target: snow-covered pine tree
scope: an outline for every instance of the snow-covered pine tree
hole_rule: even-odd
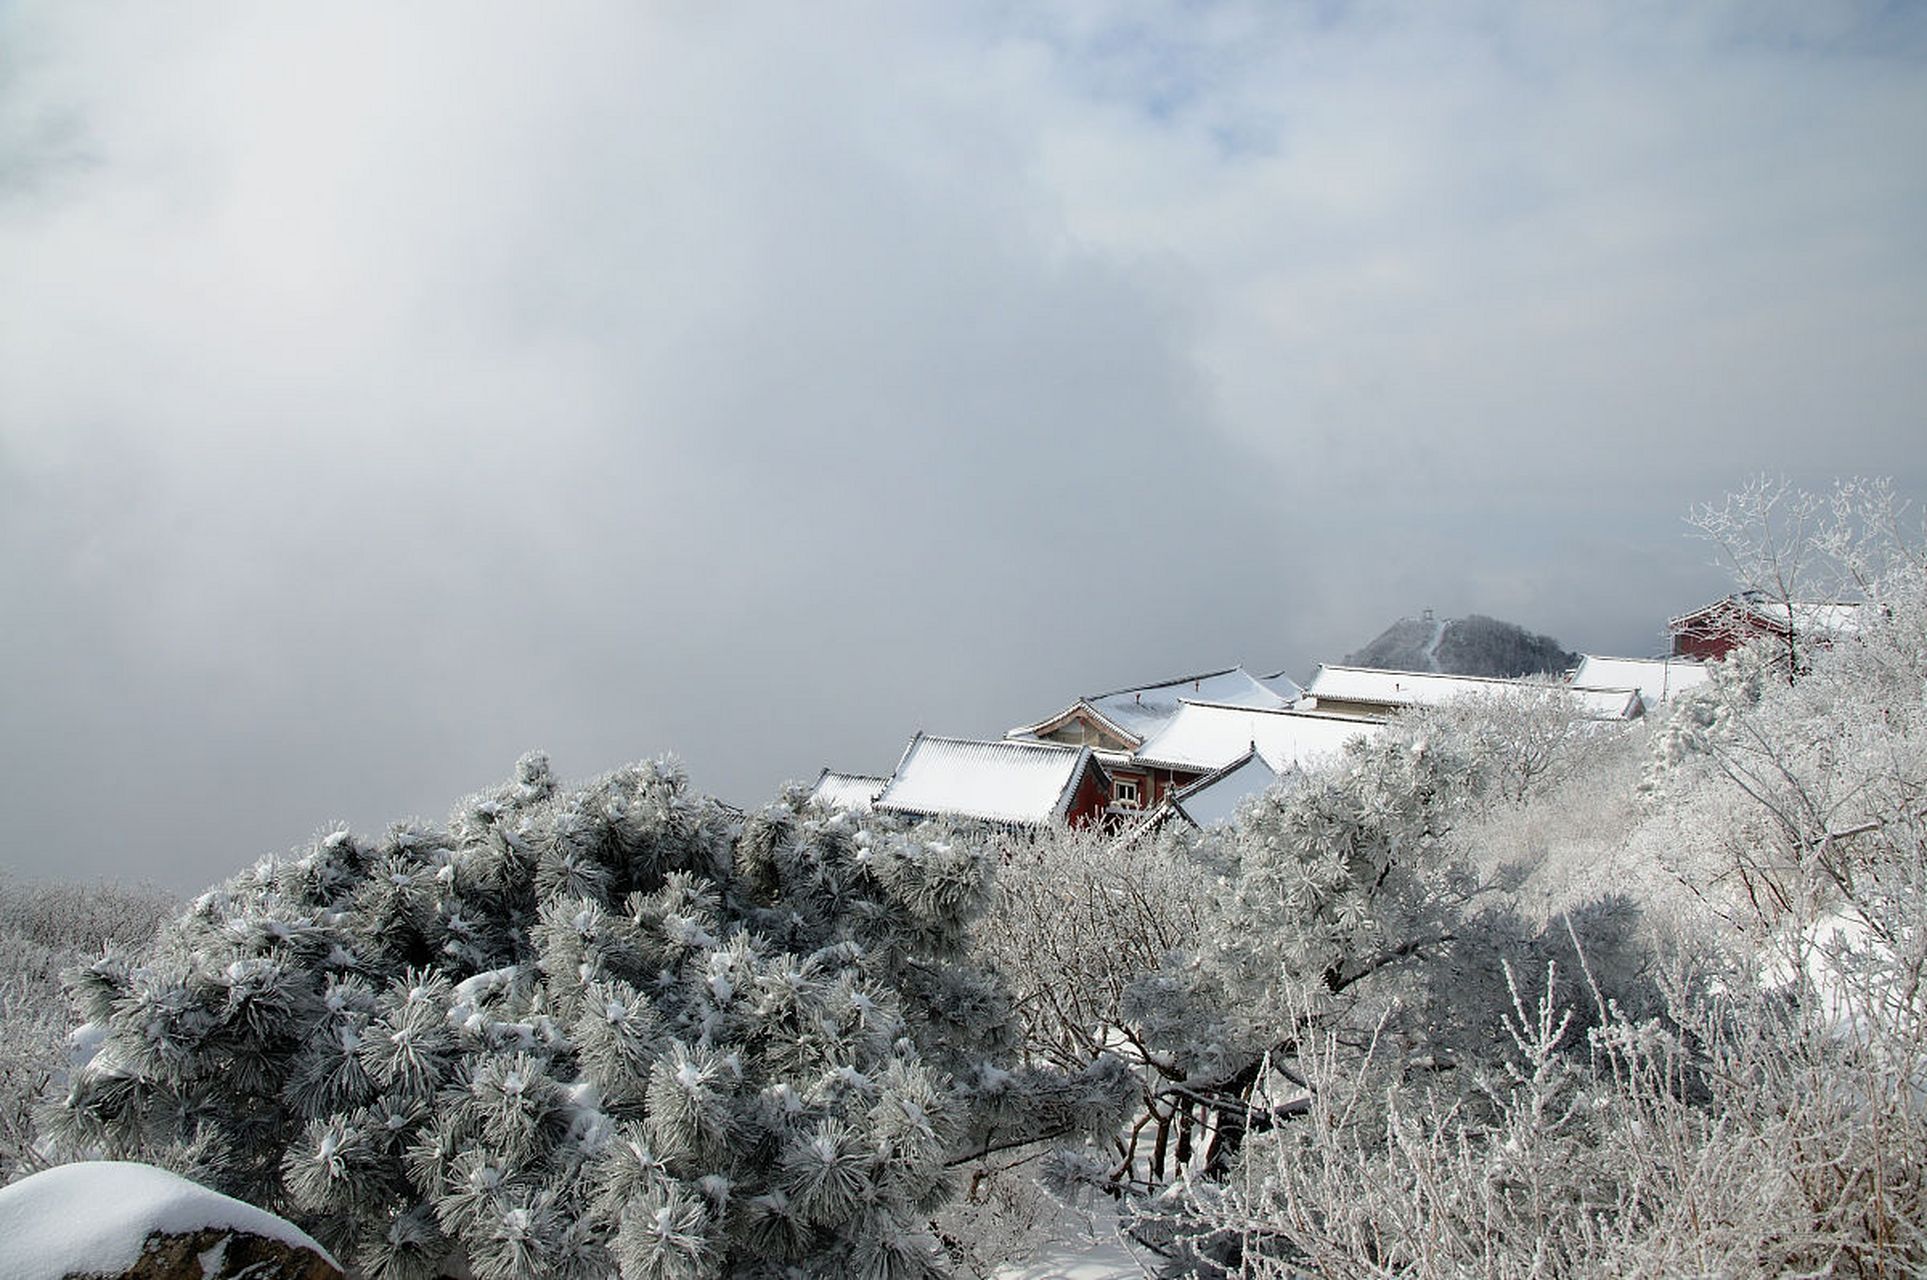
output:
[[[143,1155],[294,1218],[370,1275],[412,1280],[462,1260],[480,1280],[810,1275],[910,1277],[943,1273],[928,1217],[951,1194],[950,1165],[1011,1131],[1046,1136],[1114,1125],[1128,1084],[1114,1062],[1071,1076],[1016,1068],[1004,994],[965,954],[966,927],[988,902],[990,868],[979,847],[946,828],[820,812],[795,795],[750,817],[690,792],[673,763],[632,766],[580,787],[558,788],[544,756],[530,755],[506,787],[467,800],[444,827],[399,826],[375,842],[335,832],[296,858],[265,861],[197,899],[142,966],[98,962],[71,978],[90,1051],[49,1123],[53,1140],[71,1154]]]

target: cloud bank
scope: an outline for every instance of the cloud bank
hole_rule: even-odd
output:
[[[702,787],[750,804],[824,764],[887,770],[911,729],[993,734],[1086,690],[1235,661],[1307,670],[1418,607],[1502,615],[1586,649],[1650,651],[1663,616],[1720,587],[1678,524],[1683,509],[1761,468],[1803,480],[1877,471],[1921,493],[1927,246],[1927,33],[1910,13],[1840,7],[1509,6],[1243,5],[852,6],[729,14],[698,5],[145,8],[22,3],[0,19],[0,568],[5,868],[39,875],[146,875],[191,888],[341,817],[364,827],[443,806],[539,744],[569,773],[675,749]]]

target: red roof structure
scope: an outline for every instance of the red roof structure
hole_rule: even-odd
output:
[[[1721,659],[1745,643],[1765,638],[1784,644],[1807,643],[1828,644],[1837,636],[1858,631],[1860,605],[1854,602],[1783,600],[1753,589],[1734,594],[1669,620],[1674,655],[1705,660]]]

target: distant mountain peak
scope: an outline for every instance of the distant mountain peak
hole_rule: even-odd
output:
[[[1559,674],[1577,664],[1580,655],[1565,650],[1553,637],[1531,633],[1516,624],[1477,614],[1458,619],[1436,619],[1428,609],[1421,617],[1400,618],[1367,645],[1343,659],[1345,665],[1384,669],[1507,678],[1536,674]]]

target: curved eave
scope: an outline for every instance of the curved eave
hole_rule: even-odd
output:
[[[1016,727],[1007,732],[1006,738],[1040,738],[1061,728],[1081,715],[1095,722],[1098,728],[1114,736],[1132,748],[1142,744],[1145,739],[1115,723],[1089,703],[1081,699],[1065,710],[1046,720],[1033,725]]]
[[[1135,767],[1205,774],[1213,773],[1226,766],[1187,761],[1134,757],[1132,763]]]
[[[980,822],[1004,826],[1045,828],[1060,820],[1057,816],[1019,816],[955,810],[932,810],[892,804],[876,806],[876,812],[913,819],[943,819]]]
[[[1255,758],[1259,759],[1270,770],[1270,763],[1263,757],[1254,744],[1241,756],[1177,790],[1168,798],[1171,802],[1180,806],[1187,797],[1219,781]],[[1276,777],[1278,771],[1272,770]]]

